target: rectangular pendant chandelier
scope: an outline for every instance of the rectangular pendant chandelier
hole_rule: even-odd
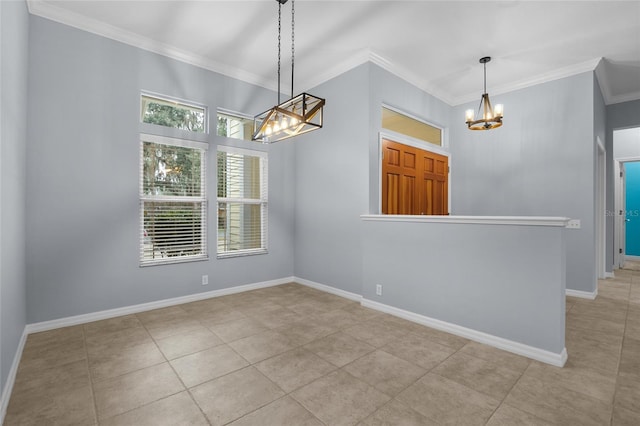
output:
[[[295,0],[291,0],[291,27],[292,31],[291,38],[292,51],[291,56],[291,98],[284,102],[280,103],[281,49],[281,15],[282,6],[289,0],[276,0],[278,4],[278,61],[277,65],[278,105],[254,117],[254,127],[252,140],[264,143],[272,143],[296,136],[321,128],[323,124],[323,108],[325,104],[325,99],[304,93],[294,96],[294,56]]]
[[[271,143],[306,133],[323,127],[323,108],[326,100],[306,93],[302,93],[258,115],[254,119],[254,131],[252,139],[258,141],[265,143]]]

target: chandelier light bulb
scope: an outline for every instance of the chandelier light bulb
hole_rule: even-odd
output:
[[[286,117],[283,117],[282,120],[281,124],[281,128],[284,129],[288,128],[289,124]]]
[[[272,131],[271,125],[268,125],[265,130],[265,134],[267,135],[271,135]]]
[[[503,116],[504,108],[503,104],[496,104],[494,110],[494,116],[502,118]]]
[[[465,113],[465,120],[466,122],[470,122],[474,120],[474,110],[472,109],[467,109]]]

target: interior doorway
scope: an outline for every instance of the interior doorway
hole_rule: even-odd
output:
[[[635,128],[615,130],[613,134],[614,174],[615,187],[614,254],[614,268],[623,268],[627,260],[640,260],[640,211],[640,195],[637,195],[640,190],[640,126]]]
[[[624,250],[625,260],[640,260],[640,161],[628,162],[624,164],[624,202],[625,208],[624,231],[624,237],[625,245]]]

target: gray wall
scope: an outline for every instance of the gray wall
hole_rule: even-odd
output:
[[[360,215],[368,212],[368,197],[369,179],[368,160],[369,152],[367,131],[369,110],[369,64],[364,64],[337,77],[311,90],[310,94],[328,99],[324,111],[324,127],[295,142],[295,276],[361,295],[362,277],[362,243]]]
[[[450,146],[452,154],[452,213],[458,215],[563,216],[581,220],[582,228],[567,233],[567,288],[591,293],[596,289],[594,214],[595,205],[594,190],[594,74],[589,72],[493,97],[492,102],[505,104],[504,126],[490,131],[469,131],[464,122],[464,111],[469,108],[477,108],[476,102],[452,108]]]
[[[564,348],[565,236],[567,232],[564,228],[535,226],[364,221],[364,277],[363,296],[367,299],[385,304],[559,354]],[[383,286],[382,296],[377,296],[374,289],[378,283]],[[518,252],[521,256],[513,257],[513,252]]]
[[[4,389],[10,368],[26,323],[25,234],[25,224],[26,154],[25,149],[27,138],[27,102],[28,36],[29,20],[26,3],[1,1],[0,6],[0,61],[1,65],[0,112],[0,242],[0,393]]]
[[[446,128],[450,107],[439,100],[369,62],[309,91],[315,95],[327,98],[324,128],[295,143],[296,158],[295,237],[295,276],[362,295],[362,227],[360,215],[379,212],[379,135],[383,102]]]
[[[28,137],[27,169],[27,283],[28,319],[31,323],[291,276],[293,272],[293,148],[287,143],[266,146],[248,142],[235,145],[269,150],[270,213],[269,218],[269,254],[219,260],[215,259],[216,211],[216,188],[215,173],[216,143],[236,143],[213,135],[204,138],[209,144],[208,164],[209,236],[210,261],[139,268],[139,206],[138,195],[140,130],[178,136],[181,132],[139,124],[140,90],[147,90],[208,105],[213,118],[217,107],[249,113],[261,112],[276,101],[275,93],[158,55],[37,17],[30,18],[29,116],[37,118],[31,121]],[[209,274],[209,286],[201,286],[202,274]]]
[[[606,129],[607,171],[607,211],[615,213],[615,197],[614,154],[614,141],[613,136],[614,130],[625,129],[635,127],[640,127],[640,100],[625,102],[606,106]],[[607,239],[606,237],[607,271],[613,270],[614,256],[614,214],[607,215],[606,229]]]

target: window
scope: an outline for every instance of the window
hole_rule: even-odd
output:
[[[140,244],[140,265],[148,265],[207,259],[207,230],[206,225],[207,211],[206,188],[206,156],[207,144],[192,141],[142,134],[140,151],[140,221],[141,225]]]
[[[442,130],[434,126],[428,124],[420,120],[401,113],[386,107],[382,107],[382,128],[396,132],[414,138],[419,139],[442,147]]]
[[[189,131],[201,133],[206,132],[206,108],[203,106],[199,106],[185,103],[167,98],[162,98],[143,94],[141,97],[141,122],[176,128]]]
[[[252,140],[253,124],[254,126],[253,118],[235,113],[228,113],[218,109],[217,118],[217,135],[227,137],[251,141]]]
[[[218,207],[218,226],[217,249],[218,257],[223,257],[267,253],[267,153],[223,146],[219,146],[217,156],[218,171],[217,175],[218,185],[217,195]]]

